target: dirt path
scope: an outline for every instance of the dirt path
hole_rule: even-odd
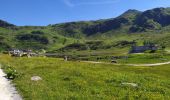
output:
[[[11,82],[4,77],[5,75],[5,74],[2,70],[1,68],[0,71],[0,100],[22,100],[21,96],[18,94],[15,88],[11,83]]]
[[[163,62],[165,63],[161,63],[149,64],[127,64],[125,65],[136,66],[157,66],[170,64],[170,62]]]
[[[170,64],[170,60],[169,62],[160,63],[150,64],[113,64],[115,65],[122,65],[135,66],[157,66]],[[112,64],[112,63],[101,62],[89,61],[81,61],[87,63],[101,64]]]

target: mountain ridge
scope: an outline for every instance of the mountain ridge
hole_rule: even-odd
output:
[[[103,33],[112,30],[114,30],[121,27],[122,24],[129,24],[130,22],[131,27],[129,28],[129,32],[142,32],[147,30],[148,29],[158,29],[161,27],[167,26],[170,25],[170,9],[169,7],[165,8],[161,7],[159,8],[155,8],[150,10],[142,11],[144,12],[133,9],[130,9],[125,12],[117,17],[113,18],[99,20],[87,21],[68,22],[64,23],[52,24],[46,26],[50,26],[55,27],[59,29],[63,29],[65,31],[69,31],[67,32],[73,31],[70,33],[74,33],[75,32],[73,28],[75,28],[81,31],[80,33],[84,33],[87,35],[89,35],[97,33]],[[0,27],[13,27],[17,25],[14,25],[2,20],[0,20]],[[19,27],[21,26],[16,26]],[[22,25],[21,27],[23,27]],[[44,27],[46,27],[45,25]]]
[[[83,43],[83,42],[96,39],[99,40],[105,41],[116,42],[120,43],[122,41],[129,41],[138,40],[139,42],[143,41],[139,35],[142,34],[146,34],[143,38],[147,38],[148,33],[151,33],[154,37],[155,33],[159,33],[161,34],[170,32],[170,8],[155,8],[153,9],[144,11],[140,11],[132,9],[128,10],[119,16],[114,18],[98,20],[94,21],[82,21],[65,23],[57,24],[53,24],[46,26],[18,26],[14,25],[2,20],[0,20],[0,50],[5,50],[11,48],[23,48],[40,49],[55,50],[63,47],[70,44],[79,42]],[[152,41],[161,40],[156,38],[155,40]],[[130,36],[135,38],[130,39]],[[127,37],[123,40],[122,37]],[[169,41],[165,44],[168,45]],[[165,38],[165,35],[164,37],[161,38]],[[162,43],[164,42],[159,42]]]

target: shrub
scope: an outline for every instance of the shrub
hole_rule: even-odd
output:
[[[87,44],[85,45],[89,45],[88,46],[91,50],[95,50],[104,48],[104,42],[102,41],[90,41],[85,43]]]
[[[136,43],[133,41],[128,41],[124,40],[126,41],[118,41],[112,46],[115,47],[125,47],[130,46]]]
[[[41,35],[45,33],[41,31],[33,31],[30,33],[34,34],[38,34]]]
[[[19,76],[18,72],[11,66],[7,66],[5,69],[6,74],[6,78],[9,79],[14,79]]]
[[[0,42],[0,51],[2,51],[7,50],[11,48],[11,46],[5,42],[1,41]]]
[[[39,42],[43,44],[48,44],[49,42],[48,38],[44,36],[42,36],[38,34],[21,34],[23,35],[18,35],[16,38],[21,41],[30,41],[31,42],[32,41]]]
[[[72,49],[81,50],[86,50],[87,48],[85,44],[79,43],[75,43],[68,45],[65,47],[60,49],[63,50],[74,50]]]

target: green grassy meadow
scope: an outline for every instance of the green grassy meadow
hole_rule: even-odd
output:
[[[170,54],[168,53],[163,54],[159,53],[152,53],[154,54],[150,53],[144,53],[140,54],[129,54],[127,59],[118,59],[118,62],[122,64],[148,64],[161,63],[170,61]]]
[[[5,66],[6,65],[10,65],[14,67],[20,75],[20,76],[14,79],[13,82],[22,96],[24,100],[118,100],[170,100],[170,65],[166,65],[151,67],[145,67],[123,66],[118,66],[110,64],[94,64],[75,61],[76,62],[67,61],[66,63],[63,59],[42,57],[26,58],[13,58],[6,55],[0,55],[0,63]],[[31,81],[31,76],[39,76],[43,79],[40,81]],[[135,87],[126,85],[122,85],[123,82],[135,83],[139,85]]]
[[[160,63],[169,62],[170,60],[170,53],[166,51],[168,50],[168,49],[165,51],[159,50],[157,52],[153,53],[135,53],[137,54],[133,53],[128,53],[129,48],[122,48],[118,49],[114,49],[102,50],[94,51],[96,50],[92,50],[86,51],[88,50],[82,51],[68,52],[64,54],[66,55],[70,55],[74,58],[78,58],[76,60],[94,61],[99,62],[105,62],[109,63],[113,60],[117,61],[117,63],[122,64],[149,64]],[[118,57],[119,58],[114,58],[114,57]]]

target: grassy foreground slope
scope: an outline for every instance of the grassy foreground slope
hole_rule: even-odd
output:
[[[110,64],[111,65],[98,64],[94,64],[79,62],[65,62],[61,59],[51,58],[41,58],[43,57],[35,58],[12,58],[6,55],[0,55],[0,63],[6,65],[10,65],[14,66],[19,73],[21,73],[21,77],[16,78],[13,82],[14,82],[17,88],[25,100],[109,100],[120,99],[131,100],[135,99],[142,100],[166,100],[170,99],[170,69],[169,65],[160,66],[152,67],[144,67],[122,66],[118,66]],[[36,82],[31,81],[30,78],[36,75],[41,76],[43,80]],[[123,82],[127,82],[134,83],[138,84],[138,87],[134,87],[130,86],[122,85]]]

